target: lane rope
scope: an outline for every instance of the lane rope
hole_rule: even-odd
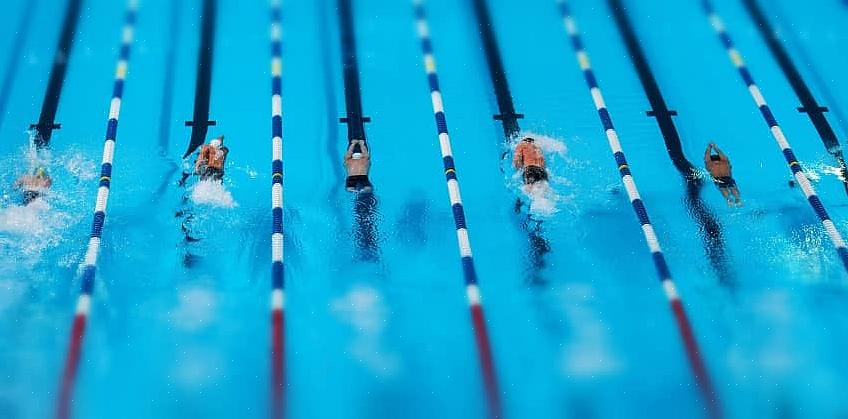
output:
[[[495,418],[502,417],[500,397],[489,336],[487,330],[476,272],[457,175],[439,82],[426,11],[423,0],[413,0],[415,18],[422,51],[425,71],[428,79],[432,104],[448,190],[455,226],[466,291],[466,295],[470,310],[490,414]]]
[[[124,83],[128,70],[131,46],[133,42],[138,4],[138,0],[128,0],[121,37],[121,44],[110,105],[98,189],[89,241],[82,268],[81,288],[77,301],[68,350],[61,383],[57,409],[57,417],[63,419],[70,416],[71,398],[81,353],[81,347],[87,322],[89,316],[102,235],[111,183],[113,159],[117,135],[118,122],[124,90]]]
[[[739,51],[735,46],[722,20],[709,0],[702,0],[702,7],[723,46],[726,50],[732,64],[737,69],[751,96],[761,113],[780,149],[795,179],[815,213],[820,220],[828,236],[835,247],[844,267],[848,271],[848,249],[841,235],[836,228],[818,195],[809,180],[770,108],[767,104],[761,91],[755,82]]]
[[[580,33],[566,0],[557,0],[564,26],[567,32],[576,55],[577,61],[582,72],[602,124],[622,180],[650,251],[659,278],[674,315],[678,331],[682,338],[690,365],[709,412],[714,417],[721,416],[714,388],[690,323],[675,285],[659,242],[630,170],[629,164],[624,153],[592,67]]]
[[[284,410],[285,376],[284,353],[285,344],[284,327],[284,266],[283,243],[283,168],[282,81],[282,45],[281,0],[271,0],[271,26],[270,30],[271,46],[271,79],[272,137],[272,223],[271,246],[272,274],[271,309],[272,335],[272,418],[279,418],[283,416]]]

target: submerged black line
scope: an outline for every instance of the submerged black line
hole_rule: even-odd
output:
[[[14,83],[17,73],[17,69],[23,54],[23,48],[37,2],[36,0],[26,2],[24,11],[17,26],[16,35],[6,63],[6,73],[0,86],[0,127],[2,127],[6,114],[6,110],[8,102]]]
[[[673,164],[685,182],[686,192],[685,200],[690,214],[699,225],[702,230],[706,255],[723,282],[731,282],[726,265],[726,255],[721,226],[712,212],[704,203],[700,196],[703,184],[693,164],[686,158],[679,133],[673,120],[677,112],[669,109],[661,90],[636,35],[635,30],[621,0],[608,0],[609,7],[613,13],[614,20],[628,52],[629,57],[636,70],[642,86],[653,109],[646,114],[656,120],[663,138],[668,154]]]
[[[37,134],[34,139],[35,146],[40,149],[49,146],[53,130],[61,128],[61,124],[57,124],[55,120],[59,102],[63,87],[69,59],[81,11],[82,0],[69,0],[64,19],[57,49],[54,55],[54,60],[44,97],[38,123],[30,125],[30,129],[35,129]]]
[[[362,104],[355,33],[351,0],[338,0],[337,4],[343,69],[346,117],[340,119],[341,123],[346,123],[348,132],[348,144],[355,140],[367,141],[364,124],[371,119],[363,116]],[[379,259],[379,238],[377,214],[378,200],[372,192],[357,192],[353,202],[355,230],[353,236],[360,259],[367,261],[375,261]],[[360,146],[356,145],[354,151]],[[371,148],[369,144],[369,153]]]
[[[209,120],[210,108],[212,72],[214,49],[215,31],[217,12],[217,0],[204,0],[201,18],[201,29],[194,104],[193,121],[187,121],[186,126],[192,127],[190,140],[187,150],[183,156],[185,159],[206,141],[209,126],[214,126],[217,122]]]
[[[784,46],[778,38],[777,34],[765,15],[762,9],[756,0],[743,0],[746,9],[755,23],[759,32],[764,39],[768,47],[798,98],[802,106],[798,108],[799,112],[806,113],[822,141],[826,149],[837,161],[842,171],[845,190],[848,195],[848,170],[843,156],[843,152],[835,133],[825,116],[825,112],[828,112],[828,108],[820,105]]]
[[[507,148],[511,146],[511,141],[520,134],[521,130],[518,120],[525,116],[516,112],[499,48],[495,34],[489,9],[486,0],[472,0],[473,7],[477,22],[477,27],[481,40],[499,111],[499,115],[494,115],[494,119],[501,122],[505,136],[504,143]],[[542,281],[538,278],[538,273],[545,265],[544,257],[551,249],[547,239],[542,235],[542,222],[534,219],[529,214],[521,223],[522,228],[527,232],[528,236],[531,277],[532,282]],[[516,212],[520,212],[522,202],[519,197],[515,207]],[[501,159],[507,156],[508,151],[503,151]]]
[[[343,64],[344,90],[345,94],[346,116],[340,120],[348,125],[348,141],[359,140],[367,141],[364,124],[370,122],[370,118],[363,116],[361,93],[355,35],[355,31],[352,12],[351,0],[338,0],[338,13]]]
[[[620,33],[627,49],[630,59],[636,70],[644,91],[652,108],[646,115],[655,118],[662,134],[670,158],[676,169],[688,180],[696,180],[696,170],[692,163],[688,161],[683,151],[679,134],[671,117],[678,115],[676,111],[669,109],[643,51],[637,39],[635,32],[620,0],[609,0],[608,3]]]
[[[478,30],[483,45],[490,77],[493,84],[497,102],[500,114],[494,116],[495,119],[501,121],[507,142],[521,132],[518,121],[523,115],[516,112],[496,37],[494,33],[492,21],[486,0],[472,0],[477,22]]]

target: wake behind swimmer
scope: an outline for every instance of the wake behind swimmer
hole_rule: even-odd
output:
[[[515,208],[516,212],[520,212],[522,206],[526,204],[528,213],[532,217],[547,217],[557,212],[557,204],[560,198],[550,184],[551,178],[545,157],[546,151],[558,154],[564,153],[564,147],[562,143],[554,139],[546,138],[542,141],[536,141],[538,136],[528,135],[515,145],[512,162],[513,167],[516,171],[514,177],[521,179],[520,191],[525,196],[517,198]]]

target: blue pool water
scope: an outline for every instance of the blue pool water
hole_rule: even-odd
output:
[[[285,405],[289,418],[487,417],[487,402],[427,82],[411,1],[353,0],[366,131],[373,153],[374,215],[358,217],[353,196],[342,189],[346,127],[338,122],[346,111],[334,0],[283,2],[283,84],[285,192]],[[680,336],[554,0],[488,2],[521,127],[539,138],[548,153],[553,193],[531,210],[551,251],[536,259],[528,234],[527,214],[513,212],[519,189],[508,163],[501,160],[505,145],[471,1],[428,0],[426,6],[492,351],[504,417],[706,417],[707,411]],[[208,205],[178,185],[193,109],[201,1],[141,0],[123,99],[109,202],[91,308],[73,388],[74,417],[268,417],[271,404],[271,105],[268,3],[220,0],[211,91],[211,135],[225,134],[231,152],[224,186],[233,199]],[[688,159],[701,168],[705,145],[714,140],[729,154],[746,206],[730,210],[710,182],[700,191],[703,204],[720,226],[723,249],[717,256],[686,199],[686,186],[672,165],[644,92],[605,1],[571,0],[570,5],[640,191],[669,264],[723,412],[730,417],[841,417],[847,415],[848,364],[841,350],[848,343],[847,274],[824,229],[797,186],[792,189],[785,159],[697,1],[623,1],[674,118]],[[12,184],[29,167],[28,126],[37,120],[66,2],[39,0],[29,22],[17,68],[0,67],[0,78],[15,70],[0,137],[0,418],[53,416],[65,366],[94,205],[125,4],[109,0],[85,0],[63,90],[48,161],[55,185],[46,199],[23,209]],[[759,33],[739,0],[717,0],[713,3],[840,232],[848,232],[848,200],[839,172]],[[846,5],[838,0],[767,1],[767,14],[844,145],[848,102]],[[0,13],[0,61],[15,51],[18,23],[31,0],[13,0]],[[189,226],[200,242],[186,244],[178,211],[193,213]]]

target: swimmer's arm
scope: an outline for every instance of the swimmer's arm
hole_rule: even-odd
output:
[[[717,153],[722,160],[727,160],[727,157],[722,150],[717,147],[719,146],[714,146],[715,149]]]
[[[513,165],[515,169],[519,169],[522,165],[523,161],[523,153],[524,151],[523,144],[519,144],[515,151],[513,159]]]
[[[709,144],[705,151],[704,158],[705,166],[709,167],[711,164],[711,160],[710,155],[711,157],[711,151],[713,147],[713,144]]]
[[[366,145],[365,141],[360,141],[360,147],[362,151],[363,158],[366,158],[370,157],[370,150],[369,150],[367,145]]]
[[[346,161],[351,159],[353,154],[353,149],[356,144],[355,142],[351,142],[344,156],[344,160]]]
[[[201,165],[206,164],[207,160],[205,156],[206,156],[207,152],[207,148],[203,147],[199,153],[195,165],[195,171],[199,171]]]

